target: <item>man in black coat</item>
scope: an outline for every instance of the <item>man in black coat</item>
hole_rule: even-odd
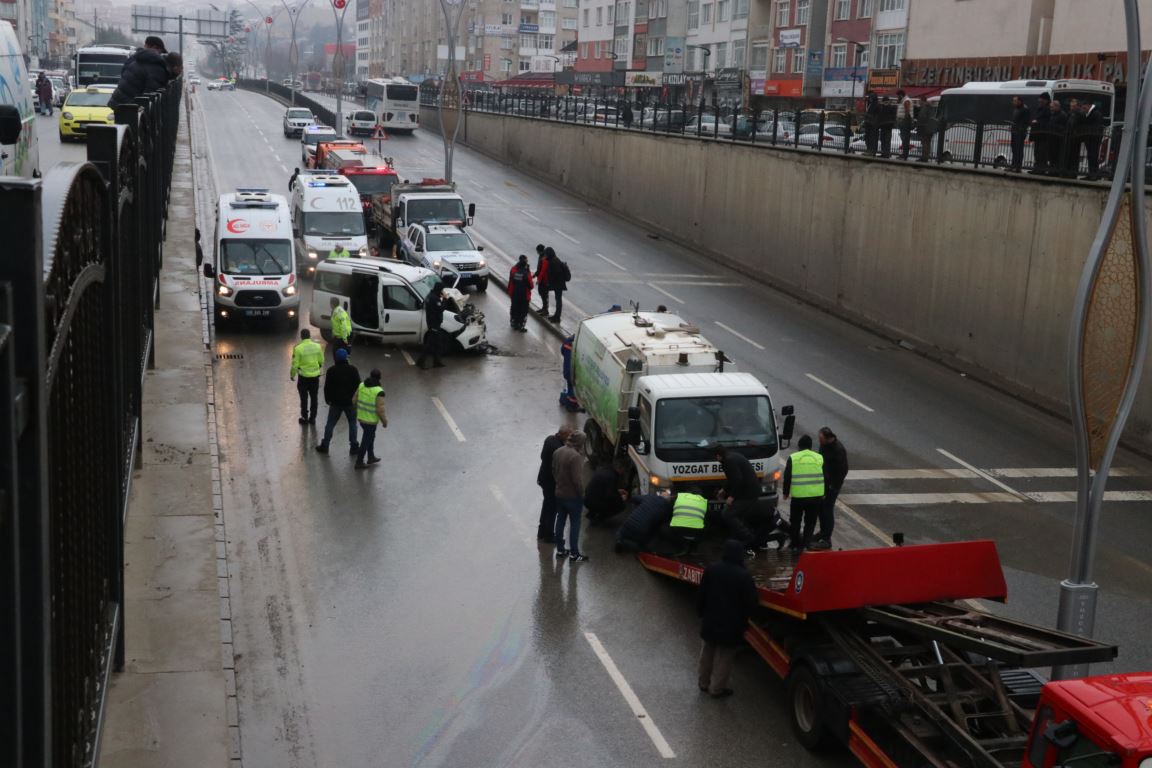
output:
[[[600,466],[595,470],[586,487],[583,501],[589,521],[593,523],[603,523],[622,512],[629,494],[621,488],[622,477],[619,466],[614,462],[608,462]]]
[[[1068,113],[1064,111],[1063,106],[1058,100],[1053,100],[1050,104],[1050,126],[1049,155],[1049,173],[1053,175],[1062,175],[1069,142],[1068,141],[1069,118]]]
[[[1103,117],[1099,108],[1095,103],[1085,102],[1080,105],[1083,113],[1082,124],[1082,140],[1086,150],[1088,173],[1081,178],[1091,181],[1099,180],[1099,157],[1103,134]]]
[[[541,509],[537,535],[538,541],[549,544],[553,544],[556,512],[555,481],[552,471],[552,462],[553,454],[566,443],[572,431],[568,425],[562,425],[556,433],[547,437],[544,442],[540,455],[541,462],[537,478],[537,483],[541,488],[543,495],[543,501]]]
[[[717,443],[713,448],[713,455],[720,464],[725,477],[725,485],[718,494],[718,498],[727,504],[722,516],[732,538],[739,540],[747,547],[766,543],[757,539],[767,532],[766,527],[770,522],[760,508],[761,482],[749,460],[742,454]]]
[[[629,514],[617,533],[616,552],[646,550],[663,524],[671,519],[673,508],[672,498],[667,491],[632,496],[631,503],[636,506]]]
[[[866,150],[865,154],[872,156],[876,154],[879,135],[879,126],[881,105],[878,96],[873,92],[869,91],[865,99],[864,132]]]
[[[752,577],[745,567],[742,542],[730,540],[725,543],[722,561],[711,565],[705,569],[700,582],[698,612],[701,619],[701,637],[703,642],[698,665],[698,687],[715,698],[730,696],[733,692],[728,683],[735,652],[742,642],[749,619],[758,603],[758,592]]]
[[[438,282],[433,287],[425,300],[424,308],[427,328],[422,349],[416,364],[422,369],[426,369],[425,361],[430,354],[433,361],[433,367],[445,367],[440,358],[441,348],[442,324],[445,307],[442,293],[444,288],[443,284]]]
[[[348,421],[350,454],[355,456],[358,452],[357,433],[357,410],[356,395],[362,378],[356,368],[348,362],[348,351],[339,347],[334,354],[335,362],[326,372],[323,395],[329,409],[322,440],[316,447],[317,452],[327,454],[336,424],[342,415]]]
[[[897,124],[897,104],[891,99],[885,96],[880,104],[879,117],[879,132],[880,156],[886,158],[891,156],[891,146],[892,136]]]
[[[1033,116],[1031,131],[1031,139],[1033,147],[1033,168],[1029,173],[1036,175],[1043,175],[1048,173],[1051,136],[1051,104],[1050,97],[1046,94],[1041,94],[1038,98],[1037,108]]]
[[[118,84],[109,101],[110,108],[133,103],[136,97],[159,90],[167,85],[170,80],[179,76],[182,71],[182,57],[177,51],[163,54],[151,48],[143,48],[138,50],[125,64]]]
[[[1011,117],[1011,163],[1007,171],[1017,173],[1021,172],[1024,156],[1024,146],[1031,120],[1031,113],[1021,97],[1013,95],[1012,100],[1013,111]]]
[[[849,469],[846,449],[829,427],[823,427],[818,432],[819,452],[824,459],[823,471],[824,475],[824,494],[822,506],[819,515],[819,530],[809,548],[813,549],[830,549],[832,532],[834,528],[835,516],[835,503]]]

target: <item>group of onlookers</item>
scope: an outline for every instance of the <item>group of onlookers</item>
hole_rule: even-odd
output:
[[[1035,110],[1030,109],[1021,97],[1013,97],[1013,110],[1011,118],[1011,161],[1007,172],[1021,172],[1026,152],[1026,141],[1030,139],[1033,152],[1033,165],[1032,174],[1096,180],[1100,178],[1099,159],[1104,130],[1103,117],[1098,104],[1070,97],[1065,104],[1042,93],[1037,99]],[[1087,173],[1079,177],[1081,154],[1086,154]]]

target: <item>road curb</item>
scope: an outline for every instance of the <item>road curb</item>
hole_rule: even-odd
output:
[[[574,331],[565,330],[561,324],[555,324],[540,318],[540,311],[543,307],[542,303],[541,305],[534,307],[530,305],[529,316],[542,326],[550,333],[562,342],[574,334]],[[490,278],[507,293],[507,280],[499,275],[494,271],[490,271]]]

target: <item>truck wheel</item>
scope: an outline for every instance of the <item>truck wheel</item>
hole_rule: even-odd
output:
[[[823,719],[823,691],[819,680],[809,666],[803,665],[792,670],[787,679],[788,696],[793,729],[798,739],[808,750],[817,751],[829,745],[829,734]]]
[[[476,284],[477,290],[480,293],[484,293],[488,290],[489,278],[485,277],[479,280]]]
[[[600,452],[599,448],[602,437],[601,431],[598,425],[591,417],[585,420],[584,430],[586,437],[584,448],[585,454],[587,459],[594,469],[600,462]]]

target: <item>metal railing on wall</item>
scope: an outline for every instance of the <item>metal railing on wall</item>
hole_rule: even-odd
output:
[[[0,230],[6,238],[0,253],[0,766],[92,766],[98,762],[109,675],[124,664],[123,531],[133,469],[140,457],[143,377],[152,360],[154,319],[168,198],[174,164],[182,83],[177,79],[162,92],[149,94],[115,110],[116,124],[88,128],[87,162],[64,162],[50,169],[41,181],[0,176]]]
[[[287,104],[291,104],[293,101],[291,89],[278,83],[263,80],[241,79],[236,82],[238,87],[247,90],[272,95]],[[295,95],[295,106],[310,109],[320,124],[327,125],[342,130],[336,123],[336,116],[334,112],[297,89]]]
[[[623,130],[766,147],[782,147],[819,152],[904,159],[946,167],[1014,169],[1013,138],[1020,140],[1018,170],[1054,177],[1106,177],[1110,174],[1112,149],[1118,146],[1122,127],[1077,126],[1074,121],[1059,130],[1037,128],[1015,133],[1010,122],[948,122],[926,119],[902,130],[893,124],[873,125],[842,112],[805,109],[748,111],[735,107],[702,103],[690,104],[614,98],[588,98],[526,92],[521,94],[471,90],[464,98],[466,111],[507,115],[527,119],[580,124],[606,130]],[[439,101],[436,89],[421,88],[421,106],[434,107]]]

